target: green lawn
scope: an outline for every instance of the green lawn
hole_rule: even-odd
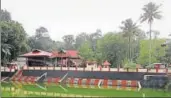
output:
[[[43,97],[48,96],[105,96],[122,97],[144,97],[142,96],[149,97],[171,97],[171,92],[165,92],[162,90],[144,89],[139,90],[141,91],[133,90],[135,91],[123,90],[117,90],[113,88],[109,89],[105,88],[96,88],[98,87],[92,88],[77,88],[64,86],[56,85],[49,85],[39,84],[46,89],[40,88],[40,86],[32,85],[20,85],[22,84],[16,85],[18,84],[11,85],[11,83],[5,84],[3,82],[2,87],[3,88],[2,91],[3,92],[2,95],[4,97],[11,97],[9,96],[17,97],[36,96],[34,97],[39,96]],[[13,87],[13,91],[10,91],[9,88],[12,89]],[[7,90],[4,90],[5,89]]]

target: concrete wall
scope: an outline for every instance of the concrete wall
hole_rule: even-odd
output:
[[[15,74],[16,70],[15,72],[1,72],[1,77],[11,77]]]
[[[67,73],[68,73],[68,77],[79,78],[87,78],[102,79],[120,80],[143,80],[145,74],[146,75],[167,75],[164,73],[154,73],[138,72],[107,72],[91,71],[93,72],[89,71],[68,71],[52,70],[23,70],[23,75],[26,76],[40,76],[46,72],[47,72],[47,77],[62,77]]]

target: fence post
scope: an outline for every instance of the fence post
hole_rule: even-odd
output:
[[[85,67],[84,66],[83,71],[85,71]]]
[[[166,73],[168,73],[168,68],[166,68]]]
[[[12,67],[9,67],[11,73],[11,71]]]
[[[156,68],[156,73],[158,73],[158,68]]]
[[[108,67],[108,71],[110,72],[110,67]]]
[[[147,73],[149,71],[148,67],[147,69]]]
[[[120,68],[118,66],[117,70],[119,73],[120,69],[119,71]]]
[[[129,72],[129,68],[127,68],[127,72]]]
[[[100,67],[100,71],[102,71],[102,67]]]
[[[77,71],[77,65],[75,68],[75,71]]]
[[[138,68],[136,68],[136,72],[138,72]]]
[[[92,66],[91,71],[93,71],[93,67]]]
[[[62,72],[62,66],[61,64],[60,69]]]

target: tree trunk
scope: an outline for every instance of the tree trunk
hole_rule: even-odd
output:
[[[149,51],[149,66],[151,63],[151,46],[152,48],[151,43],[151,28],[152,22],[149,23],[149,27],[150,31],[149,29],[150,36],[150,40]]]
[[[129,48],[128,46],[129,50],[129,61],[131,61],[131,52],[130,41],[131,39],[129,35]]]

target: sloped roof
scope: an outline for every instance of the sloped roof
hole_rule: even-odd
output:
[[[67,51],[66,51],[69,56],[71,57],[78,58],[79,57],[78,52],[79,51],[73,50],[69,50]]]
[[[52,59],[54,57],[66,57],[79,58],[78,51],[74,50],[66,50],[65,53],[61,53],[58,51],[53,51],[52,53],[52,57],[51,55]]]
[[[107,60],[103,63],[104,66],[108,66],[111,65]]]
[[[49,57],[53,54],[42,50],[36,49],[32,51],[28,53],[26,53],[22,55],[19,56],[23,57]]]

